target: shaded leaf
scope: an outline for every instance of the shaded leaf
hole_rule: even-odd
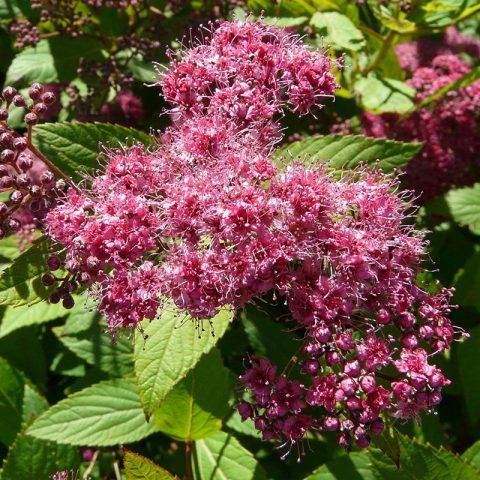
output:
[[[343,455],[336,459],[321,466],[304,480],[342,480],[346,479],[353,480],[377,480],[371,468],[372,464],[368,456],[364,453],[353,452],[348,455]]]
[[[159,430],[174,438],[185,441],[190,440],[197,440],[208,436],[218,431],[222,426],[222,420],[228,411],[231,386],[231,378],[228,370],[224,368],[221,356],[217,349],[213,349],[203,357],[181,382],[176,385],[163,401],[154,415],[155,422]]]
[[[398,438],[398,434],[394,428],[390,427],[391,428],[385,428],[385,431],[380,435],[371,434],[371,439],[372,443],[391,459],[394,464],[398,467],[400,467],[400,447]]]
[[[140,397],[146,414],[151,414],[157,409],[161,402],[177,383],[184,378],[187,374],[197,363],[203,354],[211,350],[218,340],[225,332],[233,316],[233,312],[224,309],[211,320],[210,326],[213,330],[209,331],[209,327],[207,323],[207,330],[200,334],[196,328],[193,321],[170,304],[166,304],[159,319],[144,324],[144,330],[147,337],[145,340],[138,332],[135,341],[135,370],[138,381]]]
[[[125,449],[124,454],[124,463],[126,476],[126,480],[173,480],[178,477],[171,474],[164,469],[156,465],[155,463],[141,455],[135,453]]]

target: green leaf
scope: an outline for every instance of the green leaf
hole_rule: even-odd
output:
[[[35,390],[27,384],[25,384],[24,391],[22,413],[22,429],[29,425],[44,412],[50,407],[46,399],[43,397]]]
[[[366,42],[362,33],[352,22],[348,17],[337,12],[317,12],[311,17],[310,24],[318,33],[324,37],[327,43],[331,43],[336,48],[340,50],[345,49],[355,51],[360,50],[366,46]]]
[[[53,406],[38,418],[26,432],[37,438],[73,445],[108,446],[139,441],[155,431],[154,424],[146,422],[141,406],[134,380],[126,379],[119,379],[99,383],[87,388],[68,397]]]
[[[20,16],[30,16],[32,13],[31,2],[28,0],[0,0],[0,19],[12,19],[16,18]]]
[[[470,463],[478,469],[480,469],[480,441],[478,441],[475,443],[462,454],[461,458],[467,462]]]
[[[372,72],[366,77],[362,77],[354,83],[354,89],[360,96],[362,105],[364,109],[370,112],[378,114],[389,112],[400,113],[405,113],[411,111],[414,106],[413,100],[415,96],[415,90],[402,81],[378,76]]]
[[[398,438],[398,434],[394,428],[390,427],[385,429],[385,431],[380,435],[371,434],[372,443],[378,448],[393,461],[398,469],[400,466],[400,446]]]
[[[10,366],[8,362],[0,357],[0,440],[4,445],[9,446],[14,440],[16,435],[20,430],[22,419],[22,411],[24,388],[25,383],[20,373]]]
[[[368,454],[372,463],[374,473],[377,478],[384,478],[390,480],[450,480],[455,479],[470,480],[479,479],[480,472],[459,457],[443,449],[436,449],[427,444],[422,444],[413,439],[402,436],[398,436],[401,449],[401,462],[399,470],[380,450],[374,449],[369,449]]]
[[[435,199],[427,205],[427,212],[446,216],[452,219],[461,225],[465,225],[480,226],[480,184],[473,185],[475,186],[456,189],[451,190],[444,195]]]
[[[114,340],[106,331],[106,324],[97,320],[89,329],[79,332],[65,335],[63,327],[54,328],[54,332],[62,343],[72,352],[88,363],[102,370],[115,376],[122,376],[133,374],[133,349],[132,342],[119,333]]]
[[[480,412],[479,408],[480,402],[480,384],[478,381],[478,372],[475,367],[480,364],[480,326],[477,326],[469,331],[470,338],[456,346],[457,359],[460,376],[463,389],[464,400],[466,404],[469,419],[472,426],[478,424],[480,420]],[[478,297],[478,282],[476,291]]]
[[[336,170],[345,169],[353,169],[362,163],[372,164],[379,160],[378,166],[385,172],[390,172],[395,168],[404,167],[422,148],[421,144],[415,143],[406,143],[383,139],[377,139],[356,135],[326,135],[324,136],[313,136],[300,141],[293,142],[275,152],[275,158],[283,157],[289,160],[299,160],[304,161],[308,164],[323,163]]]
[[[188,374],[166,397],[154,415],[155,422],[159,430],[176,439],[184,441],[191,440],[197,440],[213,434],[222,428],[222,420],[228,411],[231,388],[231,378],[228,370],[224,368],[221,356],[217,349],[213,349],[201,359],[199,363]]]
[[[37,303],[47,298],[52,291],[54,287],[47,288],[42,284],[41,277],[46,271],[46,260],[49,255],[48,242],[44,237],[38,241],[15,260],[12,265],[2,271],[0,275],[0,305],[22,306]]]
[[[101,150],[100,142],[106,146],[117,147],[124,145],[130,145],[136,142],[140,142],[147,145],[151,145],[151,139],[146,133],[130,128],[117,125],[98,123],[58,122],[59,123],[43,124],[34,127],[33,143],[35,147],[66,174],[77,180],[81,178],[82,172],[91,171],[100,167],[98,157]]]
[[[480,286],[480,251],[477,251],[467,259],[463,267],[460,269],[455,277],[453,286],[455,287],[455,291],[453,299],[455,303],[465,307],[474,307],[480,311],[480,297],[478,294]]]
[[[236,438],[231,435],[224,432],[218,432],[217,434],[195,442],[194,455],[195,460],[194,471],[196,480],[218,479],[239,480],[258,480],[267,479],[266,474],[262,467],[258,464],[253,455],[240,444]]]
[[[67,315],[71,312],[66,309],[60,304],[50,304],[46,302],[40,302],[40,303],[18,307],[7,307],[0,324],[0,338],[4,337],[16,330],[33,325],[46,323]]]
[[[233,312],[225,308],[210,321],[211,331],[204,331],[200,335],[193,322],[183,313],[170,304],[166,304],[159,319],[145,323],[143,328],[146,336],[146,341],[139,332],[135,340],[135,370],[138,381],[140,397],[145,411],[149,416],[155,411],[162,401],[178,382],[184,378],[187,374],[197,363],[203,354],[211,350],[218,340],[225,332],[233,316]]]
[[[1,478],[3,480],[41,480],[49,478],[58,471],[66,469],[70,470],[78,468],[80,461],[80,457],[78,449],[67,446],[45,441],[19,434],[9,451],[4,463]]]
[[[304,480],[344,480],[348,479],[363,480],[376,480],[371,468],[371,462],[368,456],[364,453],[355,452],[348,455],[343,455],[336,459],[321,466]]]
[[[60,38],[54,38],[42,41],[34,47],[28,47],[22,50],[13,60],[7,72],[5,84],[27,86],[35,82],[45,83],[68,82],[76,77],[80,57],[99,61],[104,58],[102,51],[102,43],[97,40],[83,37],[78,39]]]
[[[129,62],[127,68],[133,75],[136,79],[142,82],[145,82],[150,84],[155,81],[156,74],[151,62],[145,62],[139,58],[133,57]]]
[[[158,466],[150,460],[136,453],[126,450],[124,452],[124,463],[126,475],[126,480],[175,480],[177,477],[169,473],[169,472]]]
[[[298,349],[298,347],[292,339],[292,333],[288,331],[288,326],[269,318],[267,314],[257,309],[250,305],[248,305],[241,315],[245,330],[249,340],[256,354],[262,356],[266,357],[273,363],[281,368],[286,366]]]

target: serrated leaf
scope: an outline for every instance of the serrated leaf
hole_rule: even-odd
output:
[[[0,338],[4,337],[16,330],[33,325],[46,323],[67,315],[71,312],[66,309],[60,304],[50,304],[46,302],[41,302],[33,305],[27,305],[19,307],[7,307],[1,321],[0,328]]]
[[[37,439],[32,437],[19,434],[9,451],[3,465],[1,480],[41,480],[49,478],[58,471],[66,469],[70,470],[78,468],[80,461],[80,456],[77,448]]]
[[[444,195],[430,202],[426,207],[428,213],[443,215],[448,217],[461,225],[470,225],[474,227],[480,225],[480,184],[473,185],[475,186],[456,189],[451,190]]]
[[[47,298],[53,289],[52,287],[46,288],[41,281],[41,277],[46,271],[46,260],[49,254],[47,239],[41,239],[23,253],[8,267],[1,272],[0,277],[0,305],[22,306],[37,303]]]
[[[0,357],[0,440],[4,445],[8,446],[14,441],[15,437],[20,430],[22,419],[22,411],[24,388],[25,383],[22,377],[7,361]]]
[[[370,112],[378,114],[390,112],[397,113],[405,113],[411,111],[414,106],[413,100],[415,96],[415,90],[402,81],[389,78],[381,77],[372,72],[367,76],[362,77],[357,80],[354,85],[354,89],[360,96],[362,105],[364,109]]]
[[[112,124],[100,123],[59,122],[38,125],[34,127],[33,142],[34,146],[67,175],[77,180],[81,178],[82,173],[100,168],[98,157],[101,150],[101,144],[112,147],[119,147],[123,145],[130,145],[136,142],[140,142],[146,145],[151,145],[151,138],[145,133],[134,129]]]
[[[126,480],[175,480],[177,477],[160,467],[150,460],[140,455],[125,449],[124,454],[124,463],[126,476]]]
[[[159,430],[176,439],[186,441],[204,438],[220,430],[222,426],[222,420],[228,411],[231,388],[231,378],[228,370],[224,368],[221,356],[217,349],[213,349],[200,360],[193,370],[167,395],[154,415],[155,422]]]
[[[25,383],[24,391],[22,411],[22,428],[29,426],[33,421],[49,408],[48,401],[29,385]]]
[[[390,172],[395,168],[404,167],[420,150],[423,145],[416,143],[406,143],[383,139],[377,139],[356,135],[326,135],[324,136],[313,136],[287,145],[275,152],[275,159],[283,158],[288,161],[297,160],[308,164],[323,163],[336,170],[355,168],[361,164],[372,164],[378,161],[378,166],[385,172]]]
[[[372,471],[372,464],[368,456],[364,453],[353,452],[348,455],[343,455],[336,459],[321,466],[304,480],[342,480],[346,479],[365,480],[377,480]]]
[[[362,33],[352,22],[348,17],[337,12],[316,12],[312,17],[309,24],[324,38],[326,42],[341,50],[345,49],[355,51],[360,50],[366,46],[366,42]]]
[[[234,314],[230,310],[224,309],[210,321],[214,331],[210,332],[207,323],[207,330],[200,335],[195,327],[194,322],[189,320],[187,316],[168,303],[164,308],[159,318],[144,324],[143,328],[147,337],[145,341],[140,333],[136,334],[134,355],[135,361],[135,370],[138,381],[140,397],[145,411],[149,416],[156,410],[162,401],[177,383],[181,381],[198,362],[203,354],[211,350],[218,340],[225,332]]]
[[[262,480],[267,478],[266,473],[251,453],[242,446],[235,437],[224,432],[218,432],[217,434],[195,442],[194,453],[194,472],[196,480],[214,479],[243,480]]]
[[[474,466],[478,469],[480,469],[480,441],[478,441],[475,443],[462,454],[461,458],[467,462],[471,463]]]
[[[455,479],[470,480],[479,479],[480,472],[459,457],[443,449],[437,449],[427,444],[422,444],[413,439],[400,435],[399,440],[401,451],[400,457],[401,459],[399,470],[380,450],[372,448],[368,450],[368,454],[372,463],[372,468],[377,478],[387,478],[390,480],[450,480]]]
[[[371,439],[372,443],[391,459],[394,464],[398,467],[400,467],[400,446],[396,430],[392,427],[386,428],[384,432],[380,435],[371,434]]]
[[[135,381],[128,379],[119,379],[99,383],[87,388],[68,397],[53,406],[38,418],[28,429],[26,433],[38,438],[73,445],[100,446],[110,446],[138,441],[146,437],[155,431],[153,423],[146,422],[138,395]]]
[[[104,58],[102,43],[95,39],[82,37],[77,39],[67,38],[53,38],[41,41],[34,47],[28,47],[22,50],[13,60],[7,72],[5,83],[11,85],[28,86],[35,82],[45,83],[68,82],[76,77],[80,57],[99,61]]]
[[[76,333],[64,334],[64,327],[55,327],[54,332],[59,340],[73,353],[91,365],[115,376],[125,376],[133,373],[133,349],[132,342],[120,334],[114,339],[106,332],[106,324],[97,321],[90,328]]]

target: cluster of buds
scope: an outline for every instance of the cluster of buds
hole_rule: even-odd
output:
[[[324,167],[308,167],[296,162],[280,171],[270,156],[281,135],[278,119],[286,107],[301,115],[323,106],[324,99],[333,96],[337,87],[332,71],[333,63],[323,52],[309,50],[296,36],[257,21],[222,22],[203,42],[181,52],[158,82],[171,105],[175,123],[164,133],[162,144],[149,152],[138,146],[108,151],[105,172],[90,180],[91,189],[71,189],[62,202],[46,217],[46,232],[59,246],[69,278],[88,285],[111,329],[136,326],[143,318],[155,319],[162,294],[199,321],[213,317],[223,307],[241,308],[259,298],[279,300],[288,310],[288,320],[303,342],[301,351],[281,375],[267,359],[256,359],[241,379],[247,391],[239,409],[243,419],[252,418],[265,439],[282,439],[297,445],[310,430],[337,431],[339,444],[346,447],[355,439],[359,447],[367,447],[370,433],[379,433],[383,429],[382,414],[405,419],[431,411],[441,398],[439,390],[449,382],[429,361],[431,356],[446,351],[455,334],[448,318],[450,292],[443,289],[432,295],[416,283],[425,251],[423,236],[404,223],[411,205],[406,196],[397,193],[398,183],[375,171],[357,171],[338,180],[328,175]]]
[[[33,25],[30,21],[26,20],[13,20],[10,25],[10,31],[15,37],[15,48],[22,49],[28,46],[34,46],[38,44],[41,39],[40,32],[37,27]]]
[[[8,200],[0,202],[0,237],[17,232],[22,229],[22,224],[31,225],[33,218],[41,219],[47,210],[54,205],[56,182],[53,174],[37,157],[31,143],[32,127],[47,113],[48,109],[55,101],[55,96],[50,92],[45,92],[41,84],[35,84],[30,87],[28,94],[30,101],[20,94],[12,87],[6,87],[3,91],[0,100],[0,190],[4,195],[8,193]],[[27,128],[27,136],[20,136],[9,127],[8,120],[11,107],[24,108],[27,112],[24,117]]]

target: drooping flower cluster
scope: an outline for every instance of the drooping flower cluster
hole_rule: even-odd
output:
[[[249,395],[238,407],[243,419],[252,418],[264,437],[299,442],[311,428],[339,432],[339,443],[347,447],[354,437],[360,447],[368,446],[368,433],[382,431],[382,413],[401,418],[415,417],[433,408],[440,400],[440,389],[449,383],[438,369],[428,363],[429,356],[447,349],[454,334],[448,317],[450,291],[429,295],[416,284],[425,247],[421,236],[403,223],[410,204],[395,191],[397,183],[376,172],[357,172],[339,180],[330,177],[322,167],[307,168],[296,161],[282,170],[271,158],[271,149],[281,134],[277,119],[285,105],[298,113],[307,113],[337,89],[328,58],[301,45],[297,37],[261,23],[236,21],[222,24],[203,43],[184,52],[159,79],[166,97],[172,104],[175,124],[164,133],[162,145],[147,153],[140,146],[108,151],[105,173],[93,179],[90,191],[71,190],[63,203],[48,214],[46,233],[64,248],[69,281],[88,284],[111,328],[136,325],[142,318],[155,319],[161,294],[172,298],[176,305],[200,320],[213,317],[223,305],[239,308],[268,294],[281,299],[288,309],[290,321],[304,343],[298,357],[301,367],[298,378],[289,378],[290,368],[281,374],[267,359],[257,359],[241,378]],[[68,299],[68,288],[54,294],[53,301]],[[59,257],[52,257],[48,265],[53,271],[60,266]]]
[[[480,131],[478,120],[480,113],[480,80],[458,90],[451,91],[432,106],[420,109],[400,123],[396,115],[388,114],[378,116],[367,113],[362,116],[362,126],[365,134],[377,137],[385,137],[408,141],[415,140],[424,142],[423,150],[407,165],[406,183],[426,200],[443,193],[453,186],[460,186],[473,183],[478,176],[480,165],[477,153],[480,147]],[[416,102],[418,103],[471,71],[470,67],[456,55],[441,55],[434,58],[429,67],[418,68],[407,83],[416,90]]]

